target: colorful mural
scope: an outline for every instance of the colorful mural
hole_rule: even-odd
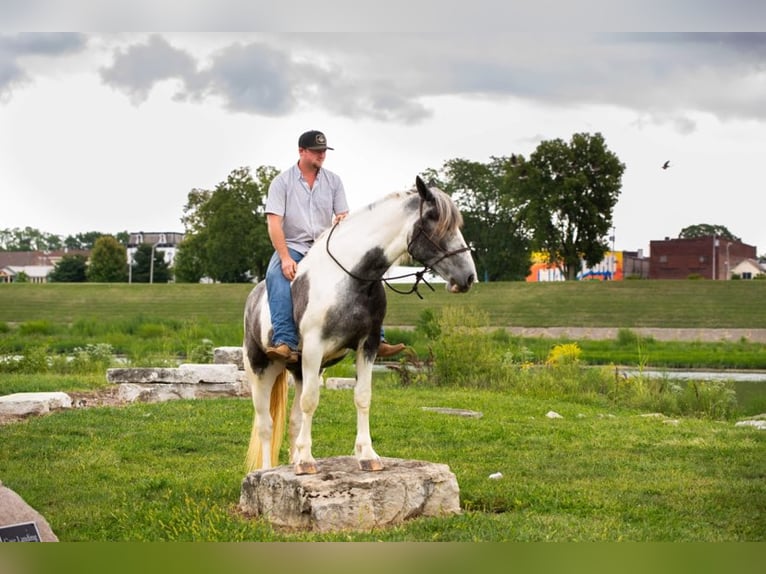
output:
[[[592,267],[588,268],[583,260],[581,263],[581,268],[577,275],[577,280],[623,280],[623,253],[608,251],[600,263]],[[564,281],[565,277],[557,266],[549,263],[545,253],[537,252],[532,254],[532,264],[529,274],[526,278],[526,282]]]

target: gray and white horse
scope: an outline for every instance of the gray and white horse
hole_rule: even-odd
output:
[[[327,366],[339,360],[350,350],[356,350],[356,380],[354,399],[357,411],[357,430],[354,453],[362,470],[379,470],[383,468],[379,457],[373,448],[369,428],[372,369],[380,339],[381,327],[386,311],[386,299],[382,276],[405,252],[447,281],[447,289],[454,293],[466,292],[476,280],[476,269],[468,247],[460,231],[462,216],[448,195],[435,188],[430,188],[417,176],[416,190],[391,194],[368,206],[350,214],[347,218],[321,235],[301,262],[291,287],[295,320],[301,338],[301,360],[294,364],[269,360],[264,351],[271,338],[272,330],[264,282],[258,283],[248,296],[244,317],[244,364],[251,387],[255,413],[247,459],[248,470],[267,469],[278,464],[278,455],[284,431],[287,401],[287,369],[294,373],[295,394],[290,417],[290,459],[297,475],[317,473],[316,462],[312,455],[312,419],[318,405],[321,372]]]

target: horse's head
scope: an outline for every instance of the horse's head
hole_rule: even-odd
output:
[[[435,272],[447,281],[447,289],[453,293],[466,292],[476,280],[477,274],[470,250],[465,241],[460,230],[463,221],[459,211],[448,195],[436,188],[428,188],[419,175],[416,179],[416,186],[420,197],[419,218],[413,227],[408,246],[410,255]]]

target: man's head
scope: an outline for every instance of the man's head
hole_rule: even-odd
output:
[[[298,144],[299,149],[305,149],[315,151],[333,150],[335,148],[328,147],[326,137],[321,131],[312,130],[304,133],[299,137]]]

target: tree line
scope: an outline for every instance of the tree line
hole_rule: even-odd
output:
[[[613,227],[613,211],[620,195],[625,165],[609,150],[601,133],[576,133],[567,141],[557,139],[542,141],[528,158],[520,154],[494,157],[485,163],[458,158],[448,160],[439,168],[426,168],[424,178],[451,195],[464,216],[464,235],[472,247],[481,281],[523,280],[528,276],[533,251],[543,255],[570,280],[575,279],[583,259],[589,267],[598,264],[609,249],[610,232]],[[173,270],[169,269],[160,250],[156,251],[152,266],[150,245],[140,245],[129,268],[126,263],[127,234],[107,237],[95,232],[70,236],[63,240],[64,246],[92,249],[89,265],[75,255],[65,257],[55,268],[51,281],[122,281],[149,282],[151,272],[155,281],[199,282],[203,278],[221,282],[246,282],[263,277],[273,250],[267,232],[265,206],[269,185],[279,171],[273,166],[259,166],[254,173],[247,166],[235,169],[213,189],[193,189],[188,193],[181,220],[185,228],[185,238],[177,248]],[[55,245],[55,237],[28,229],[0,231],[0,250],[12,246]],[[683,228],[678,237],[693,237],[711,233],[737,239],[725,226],[700,224]]]

